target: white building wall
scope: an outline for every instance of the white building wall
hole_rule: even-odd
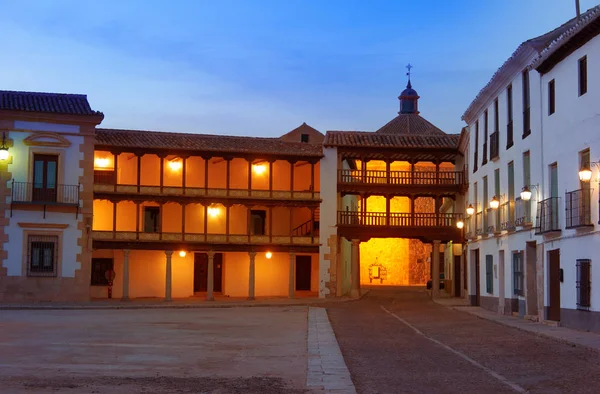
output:
[[[330,294],[330,290],[327,286],[331,279],[329,271],[331,266],[331,258],[335,261],[337,252],[337,208],[338,204],[337,181],[338,157],[337,148],[323,148],[324,156],[320,163],[320,191],[322,200],[320,210],[320,239],[319,290],[319,297],[323,298]]]
[[[9,224],[5,227],[5,231],[9,238],[9,242],[5,246],[9,257],[4,263],[8,276],[25,276],[23,265],[23,253],[25,241],[23,235],[24,229],[20,227],[18,223],[40,223],[40,228],[36,230],[48,230],[41,227],[45,224],[62,224],[68,226],[62,231],[62,248],[59,252],[60,277],[75,277],[75,271],[80,268],[80,263],[76,261],[77,255],[82,252],[78,242],[82,232],[77,227],[82,218],[80,214],[76,219],[75,208],[70,212],[57,212],[47,211],[44,219],[43,208],[32,210],[23,210],[13,206],[12,215]],[[10,149],[12,160],[8,165],[8,171],[12,173],[12,177],[15,182],[31,182],[32,178],[30,164],[30,150],[41,153],[48,151],[54,154],[60,152],[59,167],[59,183],[70,185],[78,185],[79,177],[83,175],[83,169],[78,165],[83,156],[79,149],[84,140],[82,136],[60,134],[72,144],[68,147],[42,146],[28,146],[23,143],[24,139],[32,135],[34,131],[60,133],[64,132],[75,133],[79,130],[78,126],[70,125],[17,121],[14,128],[20,131],[13,131],[9,132],[9,138],[13,140],[13,145]],[[9,206],[6,212],[7,217],[11,216],[10,207],[11,198],[9,196],[6,202]],[[52,142],[57,142],[50,138],[43,139]],[[12,180],[6,185],[10,190]],[[27,230],[36,231],[35,227]]]
[[[543,193],[546,198],[550,196],[549,173],[548,166],[556,162],[558,166],[559,204],[559,225],[562,231],[559,236],[545,238],[546,250],[560,249],[560,265],[564,273],[564,280],[560,285],[561,309],[576,309],[577,296],[576,287],[576,259],[591,259],[591,276],[592,290],[590,311],[600,312],[600,262],[595,256],[595,251],[600,241],[599,204],[600,175],[596,166],[592,168],[593,174],[590,186],[592,190],[591,200],[591,220],[593,227],[582,229],[566,229],[565,192],[577,190],[581,187],[578,175],[580,168],[579,152],[590,148],[590,158],[592,162],[600,160],[600,71],[600,35],[591,40],[568,56],[542,77],[542,115],[544,131],[543,152],[543,166],[546,182]],[[578,60],[587,55],[587,93],[579,97],[578,86]],[[548,112],[548,82],[555,79],[555,113],[550,116]],[[546,307],[549,301],[547,295],[544,299]],[[548,286],[548,275],[545,275],[546,286]],[[548,267],[547,254],[545,267]]]

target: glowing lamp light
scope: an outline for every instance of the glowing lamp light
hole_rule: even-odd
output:
[[[99,158],[95,158],[94,163],[95,167],[100,168],[105,168],[109,166],[110,164],[110,160],[107,158],[103,158],[97,157]]]
[[[265,256],[266,256],[267,259],[271,259],[272,258],[272,254],[271,252],[267,252]]]
[[[257,174],[258,175],[264,174],[266,171],[266,166],[262,164],[256,164],[251,168],[253,168],[253,172]]]
[[[584,182],[588,182],[591,180],[592,176],[592,171],[589,165],[585,164],[580,170],[579,173],[579,177],[580,181]]]
[[[169,161],[169,166],[170,170],[174,171],[178,171],[181,170],[182,166],[182,162],[178,160],[171,160],[173,161]]]
[[[490,204],[489,202],[490,208],[494,209],[494,210],[499,208],[499,200],[498,200],[495,195],[490,202]]]
[[[457,228],[462,229],[464,226],[464,222],[461,220],[459,220],[456,224]]]
[[[472,204],[468,204],[470,205],[466,208],[466,213],[469,215],[473,215],[475,212],[475,210]]]
[[[208,215],[214,218],[215,218],[219,215],[220,211],[221,210],[217,207],[209,207],[207,210]]]
[[[183,258],[184,257],[185,257],[187,253],[185,252],[187,251],[183,251],[183,250],[179,252],[179,256]]]
[[[0,160],[4,161],[8,159],[9,158],[9,154],[8,147],[6,144],[6,135],[7,134],[3,133],[2,145],[0,147]]]
[[[528,186],[525,186],[520,193],[521,199],[525,201],[530,201],[532,194],[532,193]]]

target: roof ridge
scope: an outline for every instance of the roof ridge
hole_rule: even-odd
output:
[[[21,94],[41,95],[56,96],[63,96],[82,97],[87,98],[87,94],[71,93],[65,93],[43,92],[26,91],[4,90],[0,90],[0,93]]]
[[[260,140],[279,141],[284,143],[295,144],[300,144],[305,145],[305,143],[299,142],[293,142],[282,140],[278,137],[245,136],[236,135],[214,134],[197,133],[187,132],[176,132],[153,130],[127,129],[103,128],[97,128],[96,131],[115,132],[138,133],[144,133],[161,134],[175,136],[198,136],[212,138],[244,138]]]

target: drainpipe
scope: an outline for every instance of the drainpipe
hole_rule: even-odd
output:
[[[539,78],[540,78],[539,83],[539,100],[540,98],[539,104],[540,114],[539,112],[540,120],[540,137],[541,159],[541,173],[540,188],[538,188],[538,193],[542,195],[544,188],[545,184],[544,161],[544,131],[543,133],[544,128],[543,124],[544,120],[542,105],[543,101],[543,88],[542,90],[543,81],[542,74],[538,72]],[[539,203],[539,196],[538,201]],[[537,206],[536,209],[537,212]]]

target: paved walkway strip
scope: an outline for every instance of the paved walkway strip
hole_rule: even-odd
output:
[[[513,390],[520,393],[526,393],[527,391],[522,387],[510,381],[503,376],[483,365],[474,360],[463,353],[433,338],[428,336],[417,328],[402,318],[387,309],[381,304],[381,308],[386,312],[413,330],[417,334],[433,342],[463,359],[473,365],[481,369],[496,379],[508,386]]]
[[[340,350],[336,337],[330,324],[326,309],[322,308],[310,307],[308,315],[308,362],[307,385],[310,389],[321,390],[325,393],[339,393],[350,394],[357,393]]]

